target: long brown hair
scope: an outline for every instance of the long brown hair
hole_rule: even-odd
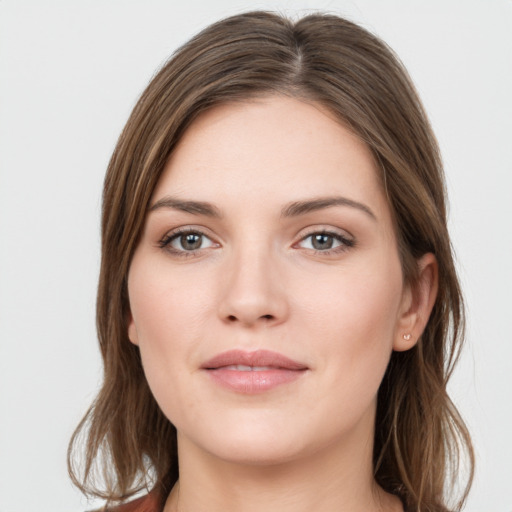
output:
[[[156,75],[135,106],[111,158],[104,185],[102,228],[102,257],[97,303],[97,328],[104,365],[103,387],[71,439],[68,461],[72,480],[82,491],[112,501],[123,500],[144,488],[155,487],[164,497],[178,478],[176,431],[157,406],[144,376],[138,348],[129,342],[127,334],[128,297],[127,276],[132,256],[140,235],[149,201],[166,161],[187,127],[202,112],[221,103],[246,100],[257,95],[280,94],[321,103],[368,145],[380,167],[380,176],[394,219],[405,281],[413,284],[417,278],[417,259],[428,251],[435,254],[439,267],[439,293],[427,326],[416,346],[407,352],[394,352],[379,390],[374,443],[374,478],[385,490],[400,497],[408,511],[435,511],[460,510],[467,494],[473,473],[473,454],[467,429],[445,390],[463,340],[464,315],[463,304],[447,230],[444,179],[437,143],[415,89],[399,60],[381,40],[355,24],[334,15],[312,14],[295,22],[275,14],[254,12],[230,17],[207,28],[180,49]],[[466,479],[457,498],[455,480],[463,454],[467,455]],[[83,465],[76,464],[75,451],[84,450]],[[103,488],[94,485],[99,472]]]

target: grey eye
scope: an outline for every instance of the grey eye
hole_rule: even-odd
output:
[[[190,232],[176,235],[171,241],[170,246],[174,249],[180,251],[192,251],[206,248],[212,246],[213,242],[209,238],[202,234],[197,232]]]
[[[338,236],[333,234],[325,233],[314,233],[304,238],[300,243],[299,246],[303,248],[316,250],[319,251],[323,251],[331,249],[336,248],[344,244],[343,240]]]
[[[316,234],[312,236],[312,246],[317,250],[322,250],[329,249],[333,248],[334,240],[333,236],[325,234]]]

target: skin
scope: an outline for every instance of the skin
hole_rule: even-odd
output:
[[[401,511],[401,503],[376,485],[372,472],[372,451],[377,392],[392,351],[411,348],[425,326],[436,295],[437,270],[434,256],[428,254],[419,261],[420,279],[414,290],[404,285],[391,213],[380,184],[376,165],[368,147],[320,106],[286,97],[267,98],[216,107],[202,115],[192,124],[173,153],[154,192],[144,231],[131,265],[128,282],[131,316],[128,328],[129,339],[140,347],[144,370],[155,398],[178,432],[180,480],[169,497],[164,511],[203,511]],[[308,367],[298,379],[264,392],[246,395],[216,384],[200,366],[210,358],[229,349],[276,351]],[[291,203],[338,197],[363,205],[339,204],[283,215]],[[200,210],[186,211],[176,207],[176,200],[206,202],[214,207],[217,217]],[[198,246],[188,245],[177,229],[195,233]],[[315,250],[312,234],[329,233]]]

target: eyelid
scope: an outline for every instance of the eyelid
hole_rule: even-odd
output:
[[[298,232],[295,238],[298,240],[305,238],[314,234],[318,234],[323,233],[341,237],[346,240],[355,241],[355,236],[351,234],[348,230],[344,229],[328,224],[314,224],[303,228]]]
[[[157,245],[161,249],[165,250],[174,255],[188,257],[193,256],[197,256],[204,251],[212,248],[216,248],[220,246],[220,243],[216,241],[215,237],[210,234],[208,229],[200,226],[190,225],[186,225],[175,228],[168,231],[158,240]],[[194,250],[182,250],[172,247],[171,244],[176,238],[188,234],[196,234],[210,240],[211,244],[209,247],[201,248]]]
[[[348,250],[356,245],[356,241],[355,237],[345,230],[343,229],[325,225],[317,225],[315,226],[309,226],[301,230],[297,235],[298,240],[292,246],[294,247],[319,254],[325,255],[342,252]],[[340,242],[339,246],[332,248],[323,250],[311,248],[300,247],[299,244],[314,235],[319,235],[319,234],[333,237]]]
[[[342,252],[348,250],[356,245],[356,238],[346,230],[330,225],[313,225],[300,230],[298,234],[294,237],[296,241],[292,244],[292,248],[301,249],[319,254],[325,255]],[[191,225],[184,225],[169,230],[158,240],[157,245],[159,248],[179,256],[198,256],[209,249],[221,247],[221,243],[218,242],[216,236],[212,235],[209,229],[203,226]],[[207,247],[189,250],[175,248],[171,246],[171,242],[180,236],[180,235],[197,234],[211,241],[211,245]],[[322,250],[320,249],[300,247],[300,244],[308,238],[318,234],[330,236],[341,243],[336,247]]]

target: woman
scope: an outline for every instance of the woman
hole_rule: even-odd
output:
[[[98,298],[98,329],[105,370],[103,388],[74,435],[70,449],[70,474],[82,491],[106,498],[108,507],[146,489],[151,493],[116,510],[182,511],[253,510],[444,511],[461,508],[471,480],[473,457],[468,433],[445,388],[460,349],[463,327],[463,306],[447,233],[442,167],[436,142],[415,90],[396,57],[380,40],[354,24],[335,16],[313,15],[294,22],[273,14],[257,12],[232,17],[209,27],[180,49],[154,78],[135,107],[110,162],[104,188],[102,261]],[[470,467],[468,483],[458,498],[453,492],[461,452],[467,452]],[[85,465],[80,477],[71,457],[82,434],[87,435]],[[94,485],[93,476],[100,470],[103,488]]]

